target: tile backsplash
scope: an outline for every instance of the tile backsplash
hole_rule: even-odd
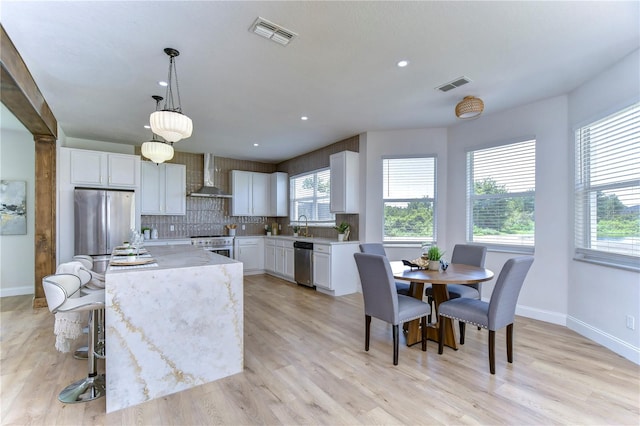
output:
[[[204,198],[186,196],[186,214],[173,216],[142,215],[141,220],[142,227],[147,227],[158,230],[159,238],[187,238],[193,236],[227,235],[226,224],[237,224],[236,235],[264,235],[264,225],[277,222],[281,229],[280,234],[292,235],[288,217],[229,216],[231,199],[225,198]],[[329,155],[345,150],[359,151],[359,138],[355,136],[301,156],[291,159],[279,164],[273,164],[219,157],[215,157],[214,166],[214,185],[231,194],[230,181],[230,170],[243,170],[267,173],[278,171],[286,172],[291,175],[324,167],[328,167]],[[203,154],[176,152],[170,163],[182,164],[186,165],[186,189],[187,195],[197,190],[203,185],[203,176],[204,158]],[[359,215],[336,215],[337,223],[345,221],[351,224],[350,240],[358,240],[358,223]],[[317,228],[311,227],[308,232],[316,237],[337,238],[337,232],[332,228]],[[136,146],[136,153],[140,154],[140,148]]]

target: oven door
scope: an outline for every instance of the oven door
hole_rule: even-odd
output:
[[[206,250],[224,256],[231,258],[233,258],[233,247],[231,246],[226,246],[222,247],[207,247]]]

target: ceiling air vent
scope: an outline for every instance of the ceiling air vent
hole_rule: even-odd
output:
[[[256,34],[271,40],[281,45],[286,46],[297,34],[280,26],[262,18],[258,17],[255,22],[251,26],[249,30]]]
[[[471,82],[472,80],[467,77],[462,76],[450,82],[444,84],[438,87],[435,88],[443,92],[447,92],[451,90]]]

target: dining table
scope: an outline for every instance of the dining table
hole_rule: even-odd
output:
[[[445,269],[431,270],[424,268],[407,266],[401,261],[390,262],[394,278],[410,282],[410,296],[422,300],[425,293],[425,284],[431,284],[435,310],[435,322],[428,323],[427,340],[439,341],[439,321],[444,321],[444,330],[443,339],[445,345],[457,350],[457,345],[453,325],[453,321],[449,318],[438,318],[438,309],[440,304],[450,299],[446,284],[461,284],[466,285],[484,282],[493,279],[494,273],[488,269],[469,265],[452,263]],[[409,346],[421,342],[420,320],[414,320],[406,323],[406,342]]]

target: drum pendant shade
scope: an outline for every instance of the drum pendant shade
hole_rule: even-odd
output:
[[[148,158],[155,163],[159,164],[169,160],[173,158],[174,154],[174,150],[172,146],[158,141],[151,141],[142,143],[141,152],[144,157]]]
[[[473,96],[467,96],[456,105],[455,112],[457,117],[461,119],[466,119],[473,118],[478,116],[482,113],[484,108],[484,104],[482,100]]]
[[[191,119],[185,115],[178,112],[164,110],[153,112],[150,117],[150,125],[153,132],[168,141],[172,143],[191,136],[193,127]]]

